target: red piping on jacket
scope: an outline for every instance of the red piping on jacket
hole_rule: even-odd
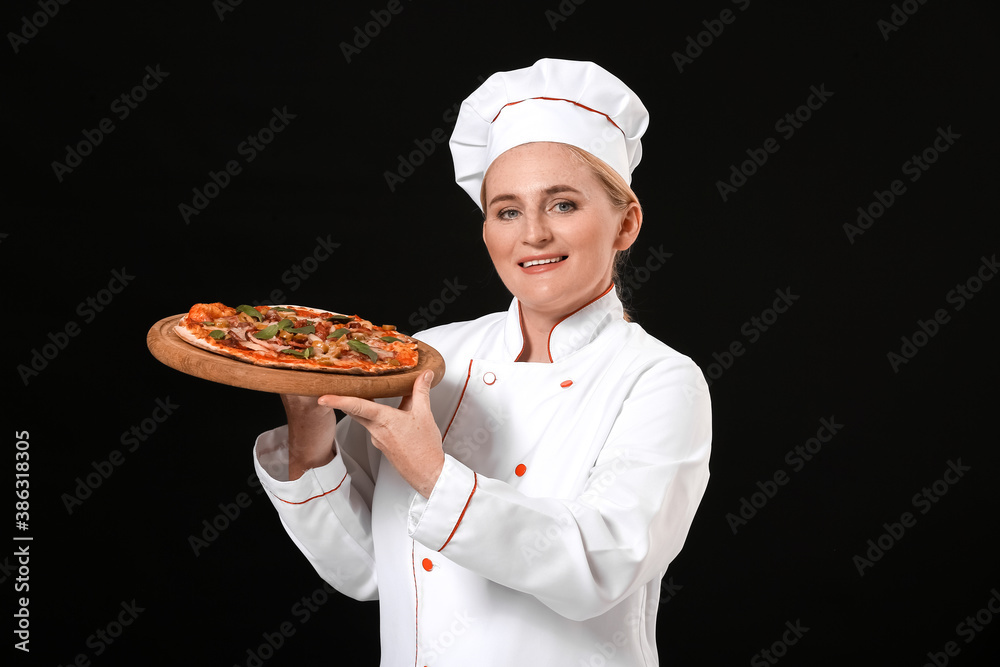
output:
[[[411,540],[411,565],[413,573],[414,584],[415,606],[415,649],[414,666],[416,667],[419,655],[419,636],[418,632],[419,620],[418,585],[416,576],[415,565],[415,542]]]
[[[613,282],[604,292],[594,299],[569,314],[565,316],[556,323],[549,332],[549,336],[547,342],[547,352],[549,357],[549,361],[553,363],[550,346],[551,342],[551,337],[556,327],[571,316],[607,295],[614,287]]]
[[[347,472],[335,488],[331,489],[328,491],[309,498],[305,500],[297,502],[290,501],[282,499],[272,492],[275,497],[282,502],[289,504],[295,505],[299,504],[303,504],[310,501],[324,496],[337,490],[341,487],[347,476]]]
[[[603,293],[560,319],[550,330],[547,341],[547,354],[550,363],[554,362],[551,353],[551,338],[555,328],[570,317],[583,309],[601,299],[614,289],[613,282]],[[519,322],[522,335],[522,347],[520,353],[515,357],[515,361],[519,360],[524,351],[524,345],[526,341],[526,337],[523,325],[523,319],[520,301],[518,301]]]
[[[465,394],[471,374],[471,369],[474,361],[470,359],[467,377],[454,412],[442,436],[442,441],[444,440],[457,413]]]
[[[451,540],[462,521],[478,485],[478,478],[476,473],[474,471],[474,483],[472,491],[469,496],[460,516],[452,532],[446,541],[438,551],[441,552]]]

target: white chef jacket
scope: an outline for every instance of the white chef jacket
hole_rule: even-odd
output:
[[[507,312],[427,330],[418,336],[446,357],[445,377],[431,392],[431,406],[444,440],[445,466],[428,500],[414,491],[372,445],[363,427],[347,418],[337,428],[337,454],[330,463],[287,482],[287,426],[260,435],[255,446],[255,468],[289,535],[324,580],[346,595],[361,600],[379,600],[383,667],[495,665],[499,666],[658,665],[655,636],[660,581],[682,546],[707,485],[711,435],[710,399],[703,375],[694,363],[626,320],[613,288],[554,327],[547,342],[551,363],[515,363],[524,343],[516,298]]]

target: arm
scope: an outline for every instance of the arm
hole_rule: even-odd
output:
[[[411,505],[408,529],[414,540],[447,556],[452,561],[499,584],[532,595],[564,617],[581,620],[600,615],[664,572],[681,548],[707,485],[711,432],[709,392],[699,369],[687,359],[672,359],[643,374],[626,398],[581,494],[570,500],[526,496],[509,483],[479,475],[452,457],[446,455],[430,494],[415,496]],[[379,443],[388,458],[404,459],[403,465],[420,467],[419,461],[407,460],[407,435],[380,430]],[[423,400],[415,388],[413,410],[418,411]],[[391,416],[378,418],[379,428],[393,423]],[[346,411],[362,409],[349,404]]]
[[[288,481],[298,480],[305,471],[328,464],[336,454],[335,436],[337,423],[334,411],[319,405],[316,399],[312,397],[282,394],[281,398],[288,420]]]
[[[287,532],[323,579],[345,594],[358,599],[376,599],[377,594],[370,510],[376,469],[368,457],[363,430],[350,424],[342,424],[336,439],[337,423],[333,410],[319,405],[315,398],[282,395],[289,425],[260,435],[255,448],[255,469]]]

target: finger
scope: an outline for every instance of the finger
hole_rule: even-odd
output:
[[[325,395],[319,398],[319,404],[334,409],[338,409],[351,416],[361,421],[370,422],[377,421],[381,413],[383,406],[368,400],[355,397],[331,395]]]
[[[317,397],[311,396],[284,394],[280,394],[280,397],[287,414],[309,414],[317,411],[321,412],[325,412],[326,410],[322,403],[318,403]]]
[[[421,375],[414,384],[414,393],[419,391],[429,396],[430,391],[432,387],[433,381],[435,375],[433,370],[428,370]]]
[[[434,372],[429,370],[419,376],[415,380],[411,394],[403,397],[399,405],[399,409],[405,411],[409,411],[413,404],[414,396],[418,396],[421,403],[426,403],[429,408],[429,394],[434,376]]]

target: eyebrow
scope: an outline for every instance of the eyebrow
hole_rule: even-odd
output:
[[[569,185],[554,185],[547,188],[543,191],[543,194],[549,196],[564,192],[571,192],[582,196],[582,193],[577,189]],[[520,198],[513,194],[501,194],[494,197],[489,201],[488,206],[493,206],[496,202],[516,200]]]

